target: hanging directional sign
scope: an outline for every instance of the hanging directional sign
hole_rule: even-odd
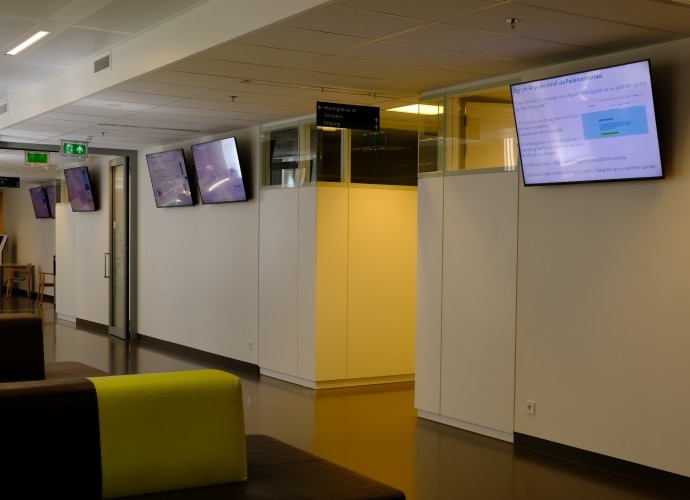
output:
[[[15,188],[19,188],[20,186],[20,178],[16,177],[0,177],[0,187]]]
[[[376,131],[380,129],[380,107],[345,104],[322,102],[316,102],[317,126],[367,130],[372,130]]]
[[[81,158],[88,158],[88,143],[84,142],[67,141],[63,140],[61,143],[61,155],[63,156]]]

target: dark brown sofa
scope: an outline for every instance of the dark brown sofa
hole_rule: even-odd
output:
[[[0,469],[5,489],[27,498],[57,497],[92,500],[102,498],[102,480],[98,398],[94,389],[94,381],[84,377],[108,375],[99,370],[79,363],[66,362],[43,365],[42,325],[39,318],[31,315],[0,316],[0,341],[12,347],[12,355],[7,354],[10,350],[0,349],[0,375],[5,383],[0,383],[0,421],[3,431],[3,452],[0,456]],[[190,500],[235,499],[258,500],[274,499],[297,500],[405,500],[403,492],[273,438],[262,435],[247,435],[246,440],[246,481],[120,498],[144,500]],[[138,425],[137,420],[122,421],[124,428]],[[186,399],[181,396],[179,404],[184,406]]]

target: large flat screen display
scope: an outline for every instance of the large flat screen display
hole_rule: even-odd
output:
[[[48,199],[49,204],[52,218],[56,218],[56,186],[52,185],[45,188]]]
[[[664,177],[659,148],[650,65],[649,59],[589,71],[511,85],[512,95],[524,184],[528,186],[537,185],[642,179],[658,179]]]
[[[96,210],[96,205],[88,168],[87,166],[69,168],[64,170],[65,181],[67,186],[67,190],[70,198],[71,208],[73,212],[87,212]]]
[[[160,208],[186,206],[190,206],[194,204],[183,148],[148,154],[146,156],[156,206]]]
[[[29,189],[34,212],[36,218],[51,218],[50,208],[46,192],[43,187],[35,187]]]
[[[248,201],[247,193],[238,155],[237,145],[235,137],[192,145],[192,151],[202,203],[207,204]]]

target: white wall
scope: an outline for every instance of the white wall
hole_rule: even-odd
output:
[[[252,198],[247,202],[211,205],[198,204],[192,207],[156,208],[145,156],[149,151],[140,151],[138,159],[138,233],[138,332],[143,335],[251,363],[258,364],[259,206],[258,175],[259,139],[258,127],[230,134],[237,137],[240,159],[252,172]],[[188,164],[193,165],[189,143],[166,146],[155,151],[184,147]],[[228,136],[200,138],[197,142]],[[248,349],[251,341],[255,349]]]
[[[419,277],[416,368],[418,373],[416,405],[423,417],[512,442],[514,391],[515,327],[517,239],[517,172],[494,172],[420,179],[420,220],[418,273]]]
[[[298,287],[299,265],[299,189],[271,189],[260,191],[261,210],[260,223],[259,300],[260,317],[259,322],[260,349],[259,364],[266,369],[291,378],[298,378],[300,362],[298,357],[299,335],[299,291]]]
[[[316,247],[316,186],[307,186],[297,189],[261,189],[259,287],[259,364],[263,373],[304,385],[311,386],[315,379],[316,348],[315,343],[315,269]]]
[[[53,257],[55,253],[56,223],[54,219],[35,219],[30,196],[29,188],[38,184],[27,184],[17,189],[4,188],[3,192],[4,216],[4,231],[9,237],[3,253],[3,262],[32,263],[35,267],[31,287],[33,291],[38,291],[38,271],[53,272]],[[46,295],[52,295],[54,291],[50,288],[46,288]],[[24,289],[23,284],[18,287]]]
[[[602,66],[650,58],[655,82],[658,125],[666,174],[665,180],[524,188],[518,184],[516,310],[514,338],[497,338],[496,350],[506,350],[515,343],[515,370],[498,383],[508,384],[514,375],[515,395],[512,431],[690,477],[687,452],[690,448],[690,399],[685,396],[690,375],[690,317],[687,312],[690,301],[690,217],[690,96],[686,91],[690,76],[690,42],[683,41],[521,73],[524,81]],[[475,382],[491,398],[500,396],[503,390],[486,383],[486,368],[464,358],[486,354],[481,345],[463,344],[466,334],[462,327],[473,320],[471,310],[446,323],[447,310],[482,284],[476,273],[468,273],[464,290],[460,273],[445,274],[448,252],[462,254],[467,243],[490,233],[485,217],[477,216],[478,228],[464,223],[463,235],[448,229],[448,218],[457,214],[468,196],[477,201],[492,194],[487,186],[477,186],[475,193],[442,191],[437,178],[420,182],[420,206],[417,365],[417,407],[428,412],[445,411],[444,400],[450,397],[460,411],[467,384]],[[432,366],[440,358],[442,367],[452,360],[456,350],[470,369],[451,374]],[[493,266],[495,254],[474,252],[476,268]],[[444,271],[442,278],[436,262],[442,238]],[[491,415],[479,415],[478,426],[493,427]],[[506,362],[492,357],[489,368],[499,370]],[[526,400],[536,401],[536,414],[526,412]],[[443,385],[447,379],[459,389],[444,392]],[[490,309],[485,311],[488,326],[494,322]],[[446,214],[441,213],[438,196],[442,196]],[[437,309],[441,285],[443,309]],[[439,224],[446,228],[442,237],[438,233]],[[444,321],[439,331],[438,314]]]
[[[685,396],[690,375],[690,317],[687,313],[690,300],[690,233],[688,229],[690,209],[690,112],[690,97],[686,91],[690,77],[690,43],[684,41],[525,74],[524,79],[606,64],[651,58],[666,180],[520,189],[515,431],[687,476],[690,472],[687,452],[690,448],[690,399]],[[537,410],[534,416],[525,414],[525,399],[534,399]]]

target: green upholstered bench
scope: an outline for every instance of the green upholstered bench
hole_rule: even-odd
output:
[[[406,498],[402,492],[267,436],[245,436],[241,385],[239,377],[217,370],[194,370],[185,372],[45,380],[0,384],[0,419],[3,431],[0,463],[5,491],[19,492],[22,498],[64,497],[72,500],[110,498],[137,498],[153,500],[254,499],[392,500]]]

